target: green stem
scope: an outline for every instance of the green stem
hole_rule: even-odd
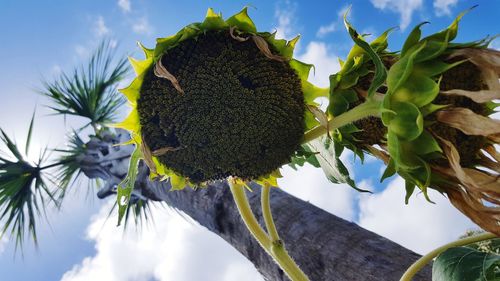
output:
[[[380,116],[380,109],[381,101],[374,99],[367,99],[364,103],[357,106],[348,111],[337,116],[330,120],[328,124],[328,129],[331,131],[364,118],[371,116]],[[311,141],[327,133],[327,129],[323,126],[318,127],[314,128],[305,133],[303,138],[302,143],[306,143]]]
[[[265,222],[266,228],[272,241],[275,242],[280,240],[276,227],[274,223],[270,206],[270,191],[271,187],[267,184],[264,184],[262,188],[261,197],[261,205],[263,216]]]
[[[231,177],[228,181],[234,199],[241,217],[243,220],[247,228],[265,251],[269,254],[292,281],[309,281],[308,277],[304,274],[285,250],[281,240],[272,241],[259,224],[252,211],[245,192],[244,186],[235,182]]]
[[[248,229],[254,237],[265,250],[270,249],[272,242],[268,236],[259,224],[252,211],[247,198],[243,187],[235,183],[229,178],[229,186],[241,217]]]
[[[450,243],[444,245],[430,252],[422,257],[410,266],[400,279],[400,281],[411,281],[414,276],[427,264],[431,261],[437,256],[441,253],[450,248],[462,246],[478,242],[485,240],[492,239],[498,237],[492,233],[484,233],[479,235],[478,235],[457,240]]]

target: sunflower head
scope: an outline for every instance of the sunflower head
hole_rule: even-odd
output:
[[[277,169],[290,161],[300,147],[304,131],[318,124],[307,108],[315,105],[313,101],[317,96],[326,95],[327,89],[317,88],[307,81],[311,66],[293,59],[293,49],[299,37],[288,41],[275,38],[275,33],[258,32],[245,7],[241,12],[225,20],[210,8],[203,22],[190,24],[172,36],[158,39],[155,49],[148,49],[141,46],[147,58],[142,61],[130,60],[137,74],[130,86],[122,90],[133,108],[129,116],[118,126],[129,130],[136,145],[136,159],[144,159],[151,171],[151,175],[170,180],[173,189],[181,189],[186,186],[201,185],[209,181],[235,177],[240,179],[274,182]],[[137,163],[131,163],[131,176]],[[126,182],[134,183],[129,177]]]
[[[340,129],[340,133],[347,132],[352,136],[341,144],[361,154],[363,150],[382,159],[388,164],[382,180],[396,173],[406,180],[406,203],[416,188],[420,189],[428,200],[427,189],[432,188],[444,193],[456,207],[485,229],[500,235],[500,213],[498,209],[500,202],[500,158],[495,146],[500,142],[500,121],[490,117],[497,105],[495,100],[500,98],[500,52],[486,48],[492,38],[466,43],[452,43],[458,32],[458,24],[465,12],[457,17],[448,28],[421,39],[421,24],[415,27],[409,35],[400,52],[388,56],[382,52],[379,56],[388,69],[386,80],[374,95],[382,102],[377,118],[364,119],[356,123]],[[331,92],[335,99],[354,96],[346,102],[345,111],[359,104],[355,98],[369,91],[362,78],[349,83],[347,88]],[[368,78],[369,85],[376,79],[369,77],[363,67],[354,70],[357,76]],[[353,62],[361,60],[359,54]],[[359,131],[369,133],[359,135]]]

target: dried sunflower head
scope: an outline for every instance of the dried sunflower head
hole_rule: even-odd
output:
[[[151,171],[151,175],[170,180],[173,189],[181,189],[186,186],[201,185],[209,181],[233,177],[241,179],[274,182],[277,169],[290,161],[301,144],[304,132],[318,123],[306,108],[315,105],[313,101],[317,96],[327,96],[328,90],[315,87],[307,81],[311,66],[291,58],[298,37],[289,41],[275,38],[275,34],[257,31],[245,8],[237,14],[225,20],[210,8],[203,22],[190,24],[173,36],[158,39],[155,49],[142,48],[146,56],[144,61],[130,60],[137,74],[130,86],[121,90],[132,106],[132,112],[123,122],[117,125],[130,131],[137,148],[133,155],[125,187],[118,195],[123,204],[127,203],[125,190],[132,188],[138,159],[144,159]]]
[[[464,13],[461,13],[447,29],[421,39],[421,23],[411,32],[400,53],[391,56],[387,59],[380,55],[389,70],[385,84],[375,94],[381,101],[380,118],[364,119],[339,130],[349,142],[345,146],[360,154],[364,151],[383,159],[388,165],[382,180],[392,175],[396,172],[406,180],[406,203],[417,186],[428,199],[427,188],[433,188],[446,195],[455,206],[475,222],[488,231],[500,234],[500,155],[494,146],[500,142],[500,121],[490,117],[497,105],[494,100],[500,98],[500,52],[486,48],[492,38],[463,44],[451,43],[458,33],[458,24]],[[358,96],[369,89],[361,79],[347,88]],[[348,102],[349,107],[356,107],[356,100]],[[341,95],[338,91],[332,95]]]

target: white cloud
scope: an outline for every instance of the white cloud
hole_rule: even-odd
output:
[[[87,257],[63,275],[62,281],[99,280],[115,281],[138,280],[164,280],[189,281],[194,280],[221,281],[244,280],[242,281],[263,280],[250,262],[224,241],[192,221],[188,221],[175,212],[165,208],[153,208],[154,225],[144,227],[141,231],[135,231],[132,227],[124,236],[121,228],[114,227],[115,215],[105,222],[112,201],[102,207],[98,215],[94,217],[87,230],[88,239],[95,242],[96,252],[94,256]]]
[[[87,48],[82,45],[76,45],[75,47],[75,51],[78,57],[81,58],[86,58],[89,54],[89,52],[88,48]]]
[[[142,34],[150,34],[153,32],[153,28],[149,22],[148,18],[146,17],[141,17],[143,18],[139,18],[132,26],[132,30],[137,33]]]
[[[52,66],[50,72],[53,75],[60,75],[62,73],[62,69],[60,65],[58,64],[56,64]]]
[[[436,9],[435,12],[437,16],[448,15],[452,14],[451,13],[450,7],[452,7],[456,5],[458,1],[459,0],[434,0],[433,5],[434,8]]]
[[[0,255],[5,251],[9,241],[7,238],[7,237],[4,236],[0,238]]]
[[[118,0],[118,3],[117,3],[120,9],[125,13],[127,13],[131,11],[131,4],[130,0]]]
[[[335,21],[327,25],[323,26],[321,26],[318,30],[316,34],[317,37],[322,38],[327,34],[331,33],[332,32],[336,31],[337,27],[337,25]]]
[[[306,163],[296,171],[286,165],[281,171],[283,178],[278,179],[280,188],[289,193],[335,215],[350,221],[353,221],[356,217],[356,213],[354,206],[357,199],[358,192],[346,184],[334,184],[327,179],[321,168],[316,168]],[[354,176],[351,169],[349,160],[352,159],[352,153],[343,153],[341,159],[346,166],[351,172],[351,176]]]
[[[423,4],[423,0],[371,0],[372,4],[377,8],[383,10],[387,9],[399,13],[401,18],[400,23],[400,28],[403,30],[410,24],[412,17],[414,11],[420,9]]]
[[[278,21],[278,25],[276,28],[276,33],[277,31],[276,37],[279,38],[291,39],[291,37],[294,37],[294,27],[293,27],[296,10],[296,4],[286,1],[284,7],[277,7],[275,11],[275,17]]]
[[[327,34],[336,31],[340,28],[343,28],[343,18],[345,14],[349,9],[349,5],[344,5],[337,13],[337,18],[329,24],[328,25],[320,26],[316,34],[317,37],[322,38]],[[353,13],[351,9],[349,14],[349,18],[350,18],[352,22]]]
[[[110,31],[110,30],[105,24],[104,18],[102,16],[98,16],[96,21],[94,30],[96,35],[98,36],[102,36],[107,35]]]
[[[329,87],[329,75],[333,74],[340,70],[340,66],[337,58],[329,49],[327,45],[323,42],[315,41],[311,41],[307,46],[306,51],[302,54],[297,56],[298,59],[306,63],[313,64],[315,67],[315,71],[311,71],[309,79],[312,83],[318,86],[323,87]]]
[[[360,214],[359,224],[363,227],[375,232],[404,246],[419,253],[423,254],[441,245],[458,239],[460,235],[464,234],[467,229],[476,228],[478,227],[452,206],[449,200],[434,190],[429,190],[429,195],[436,204],[428,203],[422,194],[413,195],[408,205],[404,205],[404,182],[402,178],[398,177],[390,183],[384,191],[373,195],[360,198]]]

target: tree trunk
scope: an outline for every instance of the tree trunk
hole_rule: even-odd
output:
[[[398,280],[406,269],[417,259],[419,255],[383,237],[335,216],[300,199],[294,197],[279,189],[273,189],[271,193],[271,206],[278,230],[291,255],[311,280],[382,280],[386,281]],[[168,182],[149,181],[148,176],[149,171],[146,165],[141,165],[132,199],[145,198],[155,201],[164,201],[170,206],[184,212],[196,221],[229,243],[252,262],[266,280],[288,280],[284,274],[253,238],[241,220],[226,182],[217,182],[205,188],[195,190],[188,188],[182,191],[171,192]],[[87,152],[81,162],[81,170],[91,178],[101,178],[107,181],[106,186],[97,195],[101,198],[113,193],[120,178],[124,176],[131,148],[111,146],[122,141],[128,135],[120,130],[116,136],[106,135],[100,139],[92,139],[87,146]],[[253,184],[252,191],[246,193],[257,217],[261,219],[260,200],[260,186]],[[431,280],[431,271],[428,265],[414,280]]]

